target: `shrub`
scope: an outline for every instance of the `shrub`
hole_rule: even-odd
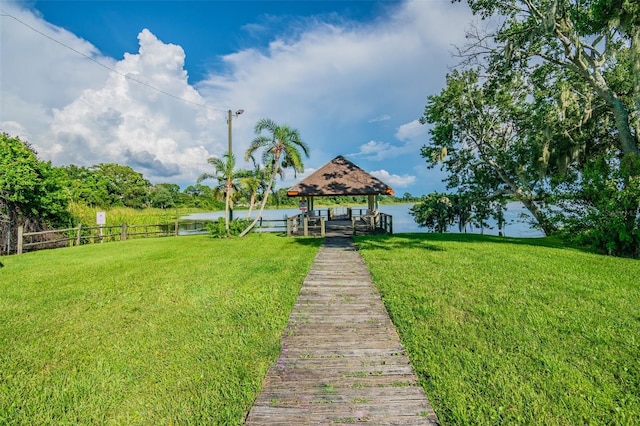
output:
[[[218,218],[218,220],[207,224],[207,229],[213,237],[223,238],[227,236],[227,233],[225,229],[225,222],[224,218]],[[239,235],[243,231],[251,224],[251,220],[245,219],[235,219],[229,222],[229,231],[230,235],[235,236]]]

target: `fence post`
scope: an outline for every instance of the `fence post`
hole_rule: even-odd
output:
[[[121,231],[120,240],[122,241],[126,241],[127,239],[128,226],[126,223],[122,223],[121,226]]]
[[[289,218],[287,218],[286,221],[287,237],[291,237],[292,230],[291,227],[291,219]]]
[[[179,224],[178,220],[175,221],[174,230],[174,234],[175,236],[179,236]]]
[[[76,236],[76,246],[79,246],[81,243],[81,233],[82,225],[83,224],[79,223]]]
[[[308,218],[306,214],[304,215],[303,224],[303,233],[305,237],[308,236]]]
[[[390,222],[389,229],[389,233],[392,234],[393,234],[393,216],[389,216],[390,221],[388,222]]]
[[[23,248],[23,238],[24,228],[23,226],[19,226],[18,228],[17,245],[17,254],[20,255],[22,254]]]
[[[353,234],[354,235],[356,235],[356,219],[355,217],[351,217],[352,222]]]
[[[323,217],[320,217],[321,233],[321,237],[325,237],[325,221]]]

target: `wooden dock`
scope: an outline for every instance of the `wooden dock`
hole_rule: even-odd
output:
[[[270,368],[265,378],[262,390],[246,419],[246,425],[355,424],[366,423],[381,425],[439,425],[438,419],[417,379],[407,356],[361,256],[355,248],[350,237],[326,237],[305,280],[282,339],[282,351],[276,364]]]

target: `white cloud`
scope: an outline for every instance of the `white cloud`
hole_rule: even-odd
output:
[[[273,39],[267,50],[246,49],[221,57],[226,73],[212,71],[206,80],[190,86],[184,66],[185,53],[181,47],[158,40],[149,30],[139,33],[140,50],[119,61],[104,57],[90,43],[52,25],[13,2],[2,7],[30,25],[120,72],[171,94],[223,111],[214,111],[177,100],[107,70],[4,16],[1,20],[2,56],[0,127],[19,132],[35,144],[41,156],[58,164],[73,163],[81,165],[114,162],[131,165],[152,180],[191,184],[199,174],[209,169],[205,158],[226,152],[227,136],[226,109],[245,109],[244,115],[233,119],[234,152],[239,161],[254,136],[253,126],[259,118],[268,117],[299,129],[313,156],[305,162],[311,171],[338,155],[350,152],[361,161],[385,162],[383,171],[398,185],[411,185],[416,178],[401,174],[415,165],[426,130],[412,121],[421,114],[427,94],[439,92],[450,62],[450,45],[464,43],[464,28],[470,16],[468,9],[445,0],[428,1],[414,0],[389,4],[387,15],[367,24],[310,21],[296,23],[295,31]],[[244,27],[249,33],[262,30],[250,22]]]
[[[321,145],[323,150],[331,153],[328,157],[355,151],[363,144],[362,140],[380,140],[379,129],[371,127],[366,130],[356,129],[359,123],[366,123],[373,117],[387,118],[379,114],[381,108],[394,111],[393,116],[400,120],[414,120],[423,109],[427,94],[440,91],[450,57],[451,44],[464,42],[463,28],[469,13],[444,1],[423,1],[417,0],[396,4],[390,9],[388,19],[381,19],[366,25],[341,26],[317,23],[300,33],[297,38],[276,38],[266,51],[247,49],[222,57],[228,68],[228,75],[212,74],[197,86],[207,99],[215,99],[221,104],[241,105],[247,112],[245,119],[251,122],[266,115],[278,122],[287,122],[298,128],[311,146]],[[377,160],[387,159],[385,155],[378,155]],[[390,118],[384,121],[393,125]]]
[[[7,16],[0,17],[0,56],[0,126],[1,130],[23,137],[35,143],[47,140],[50,136],[48,132],[53,108],[60,108],[75,99],[87,88],[96,88],[103,84],[108,74],[107,70],[74,52],[70,48],[107,65],[112,65],[114,61],[109,58],[101,56],[94,46],[63,29],[49,24],[31,12],[21,8],[18,4],[11,2],[2,2],[2,8]],[[40,34],[31,29],[27,25],[36,29]],[[46,37],[56,39],[57,43]]]
[[[408,123],[403,124],[398,128],[395,135],[398,140],[405,141],[413,141],[420,140],[423,144],[426,140],[428,133],[427,129],[424,125],[420,124],[418,120],[414,120]]]
[[[346,154],[350,157],[363,157],[370,160],[380,160],[388,157],[393,151],[397,151],[397,147],[393,146],[389,143],[372,140],[360,146],[358,152]]]
[[[391,116],[388,114],[384,114],[368,120],[369,123],[373,123],[378,122],[387,121],[391,119]]]
[[[223,123],[224,114],[194,105],[205,103],[198,92],[188,84],[184,63],[185,56],[181,47],[161,42],[149,30],[143,30],[138,36],[140,45],[139,52],[135,54],[128,53],[114,66],[117,72],[112,72],[104,86],[97,90],[85,90],[81,97],[60,110],[55,110],[51,129],[57,143],[49,153],[55,161],[88,164],[98,162],[115,162],[129,165],[154,181],[161,181],[169,178],[195,181],[196,177],[206,169],[206,158],[211,155],[206,146],[222,153],[226,145],[221,142],[212,144],[210,137],[212,125]],[[147,86],[155,88],[191,102],[181,102]],[[124,77],[131,76],[145,85]],[[62,148],[75,147],[70,152]]]
[[[385,183],[393,188],[404,188],[410,186],[416,182],[416,177],[411,175],[402,175],[392,174],[382,168],[381,170],[371,171],[370,174],[379,179]]]

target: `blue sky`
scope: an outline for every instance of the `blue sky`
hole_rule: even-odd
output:
[[[457,62],[451,55],[454,45],[464,44],[464,32],[473,19],[466,5],[442,0],[360,1],[0,1],[0,130],[30,141],[42,158],[56,165],[73,164],[88,166],[105,162],[128,164],[154,183],[171,182],[189,186],[203,172],[210,171],[206,159],[227,152],[226,110],[244,109],[244,113],[232,120],[234,153],[240,160],[254,135],[253,128],[258,119],[267,117],[298,129],[312,153],[305,163],[305,176],[338,155],[343,155],[392,186],[398,195],[408,192],[417,195],[443,189],[441,172],[428,169],[419,149],[428,139],[428,128],[418,123],[428,95],[441,91],[447,71]],[[299,178],[289,175],[279,186],[291,185]]]

